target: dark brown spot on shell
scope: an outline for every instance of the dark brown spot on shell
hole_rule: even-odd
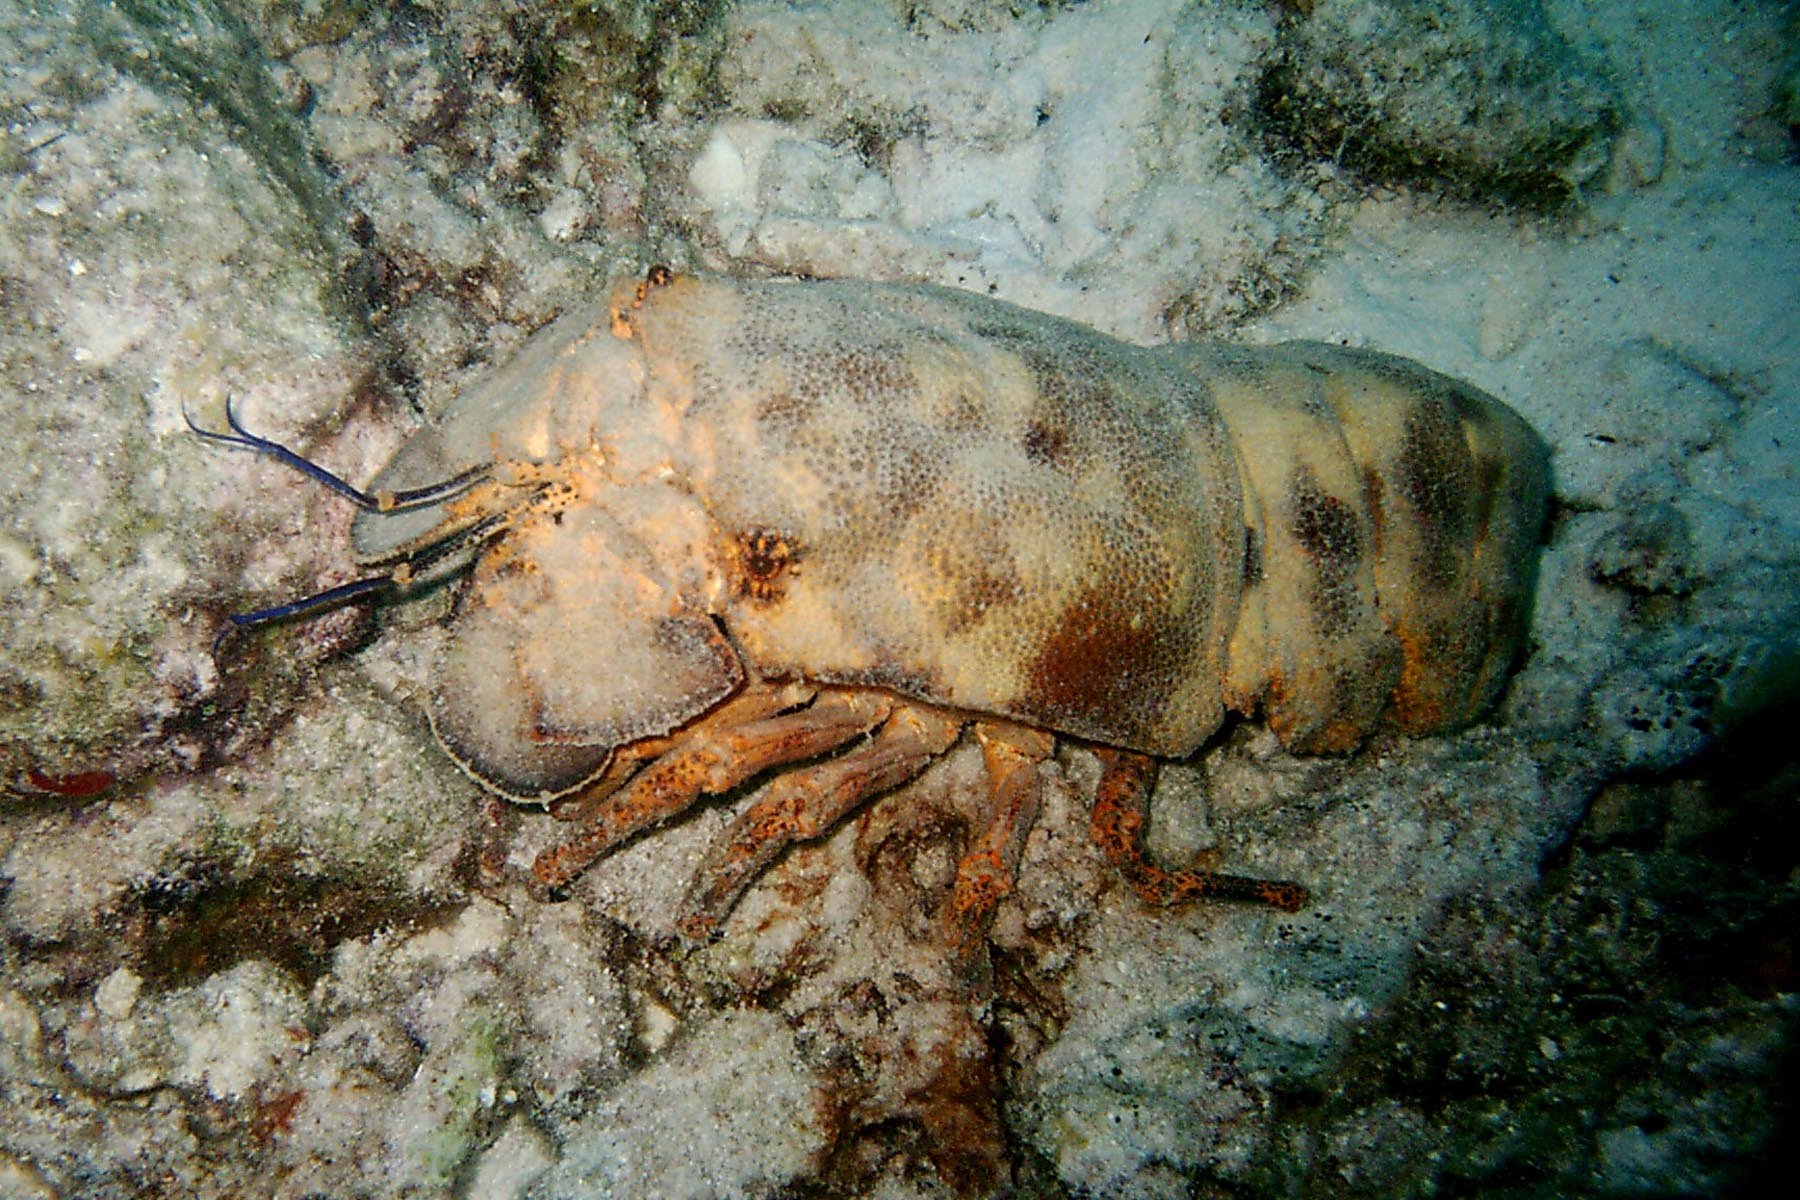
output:
[[[1474,487],[1474,508],[1471,514],[1471,527],[1477,531],[1487,531],[1494,521],[1497,509],[1503,499],[1507,473],[1506,462],[1491,455],[1477,455],[1473,461]]]
[[[970,334],[982,340],[1012,346],[1030,341],[1030,335],[1023,331],[1012,326],[989,321],[971,321],[968,327]]]
[[[1253,527],[1246,525],[1243,530],[1242,583],[1247,590],[1261,582],[1264,574],[1263,565],[1262,539]]]
[[[1057,465],[1065,458],[1069,441],[1066,429],[1041,419],[1031,421],[1022,440],[1022,446],[1027,457],[1031,461],[1047,465]]]
[[[1306,556],[1313,573],[1311,604],[1327,636],[1341,634],[1355,618],[1354,574],[1366,551],[1362,531],[1350,506],[1322,489],[1310,468],[1301,467],[1289,483],[1293,536]]]
[[[1034,344],[1021,344],[1016,350],[1032,377],[1039,397],[1050,411],[1077,411],[1091,416],[1112,412],[1122,407],[1117,384],[1106,374],[1104,365],[1079,354],[1063,353]]]
[[[1385,523],[1385,512],[1384,503],[1386,491],[1379,469],[1371,466],[1363,468],[1361,475],[1361,486],[1363,508],[1371,523],[1372,549],[1377,554],[1381,553]]]
[[[990,614],[1004,609],[1018,600],[1023,587],[1015,574],[984,568],[978,568],[956,583],[953,607],[947,618],[947,627],[951,633],[960,633],[986,619]]]
[[[784,391],[762,395],[755,403],[755,418],[758,423],[791,435],[806,427],[814,420],[817,406],[812,398]]]
[[[856,348],[843,350],[832,356],[827,371],[827,377],[836,388],[865,403],[873,402],[884,406],[898,404],[917,390],[917,378],[908,364],[905,349],[898,347],[875,346],[867,350]]]
[[[882,447],[874,457],[874,470],[865,484],[873,512],[888,526],[897,527],[909,521],[917,514],[928,509],[943,482],[942,463],[927,445],[901,442]]]
[[[949,594],[934,607],[949,633],[960,634],[1020,600],[1024,590],[1016,569],[1011,550],[997,531],[987,528],[958,529],[956,537],[934,538],[926,553],[931,570],[949,584]]]
[[[1425,581],[1438,588],[1450,587],[1459,579],[1470,538],[1470,457],[1461,426],[1448,402],[1431,402],[1413,406],[1404,424],[1403,444],[1397,462],[1396,489],[1420,520],[1419,534],[1424,548],[1420,569]]]
[[[949,433],[966,433],[980,429],[985,425],[985,410],[981,403],[967,393],[959,391],[945,403],[944,428]]]

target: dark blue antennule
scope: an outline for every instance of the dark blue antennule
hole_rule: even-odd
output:
[[[370,593],[398,586],[391,575],[378,575],[356,580],[298,599],[247,613],[232,614],[227,618],[233,627],[242,629],[328,610]]]
[[[294,619],[303,619],[381,593],[406,591],[423,583],[430,568],[465,548],[493,538],[504,529],[509,515],[495,512],[459,528],[455,528],[410,551],[384,574],[358,579],[301,598],[246,613],[231,614],[211,645],[215,659],[222,643],[235,632]],[[224,404],[229,433],[201,428],[183,409],[183,416],[191,431],[207,440],[249,450],[272,458],[322,484],[369,512],[379,513],[396,512],[436,504],[459,495],[491,477],[492,464],[482,464],[433,485],[399,491],[365,492],[286,446],[248,431],[238,420],[228,394]]]
[[[291,619],[306,618],[349,603],[359,598],[400,586],[391,574],[359,579],[292,601],[245,613],[228,614],[226,624],[214,638],[211,649],[215,658],[222,643],[231,635],[239,631]]]
[[[465,548],[486,542],[505,527],[509,515],[498,512],[419,547],[385,574],[361,578],[291,601],[244,613],[228,614],[226,624],[214,639],[211,648],[215,659],[222,642],[238,631],[296,619],[305,619],[361,599],[387,592],[404,593],[416,588],[433,586],[446,575],[431,573],[431,568]]]
[[[248,449],[270,457],[328,487],[366,511],[377,512],[401,511],[437,503],[463,492],[489,476],[492,466],[485,464],[471,468],[453,477],[428,486],[395,492],[367,493],[284,445],[251,433],[236,418],[231,399],[228,394],[225,401],[225,415],[230,433],[203,428],[195,423],[183,407],[183,416],[191,431],[207,440]]]

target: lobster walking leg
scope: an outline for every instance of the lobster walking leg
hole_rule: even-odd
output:
[[[740,816],[698,873],[680,929],[684,937],[697,941],[710,940],[742,892],[788,845],[820,836],[867,799],[900,786],[915,777],[953,745],[960,733],[962,723],[934,709],[900,702],[876,735],[865,745],[818,765],[778,777],[759,800]]]
[[[1308,892],[1297,883],[1265,880],[1199,870],[1170,870],[1151,861],[1143,843],[1149,799],[1158,764],[1146,755],[1102,747],[1097,752],[1104,767],[1092,813],[1091,832],[1094,840],[1146,904],[1164,907],[1204,898],[1260,904],[1295,913],[1309,902]]]
[[[629,783],[602,802],[571,839],[540,854],[532,868],[532,888],[546,896],[561,889],[601,856],[635,833],[688,809],[702,794],[721,794],[770,767],[809,759],[828,752],[881,723],[890,711],[891,702],[874,693],[859,691],[825,691],[805,709],[734,724],[708,725],[696,730],[633,777]]]
[[[799,684],[772,686],[759,683],[749,686],[695,724],[671,734],[643,739],[615,750],[605,772],[575,793],[552,800],[545,808],[557,820],[583,826],[602,818],[597,815],[606,801],[641,773],[646,765],[668,756],[688,753],[703,745],[716,746],[722,731],[736,729],[788,711],[799,710],[811,701],[817,692]]]
[[[945,913],[955,960],[963,968],[972,964],[984,945],[996,904],[1013,890],[1025,841],[1036,821],[1041,797],[1036,767],[1053,753],[1055,739],[1046,733],[1021,726],[984,721],[975,725],[975,735],[983,751],[989,786],[988,823],[961,859]]]

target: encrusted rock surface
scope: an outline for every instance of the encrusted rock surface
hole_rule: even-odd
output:
[[[1792,720],[1800,687],[1800,331],[1793,318],[1792,22],[1773,5],[1224,3],[635,6],[453,0],[413,5],[70,2],[0,12],[0,429],[0,787],[0,1192],[29,1196],[1164,1195],[1702,1194],[1749,1188],[1784,1130],[1795,1033]],[[213,641],[225,616],[349,578],[346,505],[275,464],[199,442],[182,417],[216,426],[229,393],[247,422],[359,482],[466,382],[603,277],[650,263],[956,282],[1144,340],[1198,332],[1345,340],[1409,355],[1507,398],[1555,445],[1557,490],[1530,654],[1491,722],[1443,739],[1384,739],[1347,759],[1293,759],[1253,724],[1163,775],[1152,838],[1160,854],[1306,882],[1316,902],[1295,916],[1221,907],[1145,912],[1087,842],[1093,756],[1068,747],[1045,772],[1046,806],[978,979],[959,976],[932,930],[981,772],[972,746],[775,868],[705,951],[669,942],[683,886],[743,796],[624,847],[554,906],[531,901],[517,877],[557,823],[483,798],[433,746],[415,702],[443,597]],[[1258,89],[1285,63],[1310,104],[1354,62],[1358,157],[1298,168]],[[1371,194],[1356,170],[1425,145],[1450,149]],[[1544,52],[1521,77],[1467,65],[1472,45]],[[1547,187],[1560,216],[1495,211],[1494,200]],[[1430,8],[1447,22],[1431,38],[1393,35]],[[1547,155],[1532,122],[1570,131]]]

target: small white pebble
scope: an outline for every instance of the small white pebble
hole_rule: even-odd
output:
[[[667,1007],[652,1001],[644,1006],[639,1019],[639,1035],[646,1049],[653,1054],[661,1050],[680,1023],[679,1018]]]
[[[116,1021],[122,1021],[129,1016],[141,991],[143,982],[140,976],[128,969],[121,967],[110,974],[96,987],[94,995],[94,1006],[101,1015]]]

